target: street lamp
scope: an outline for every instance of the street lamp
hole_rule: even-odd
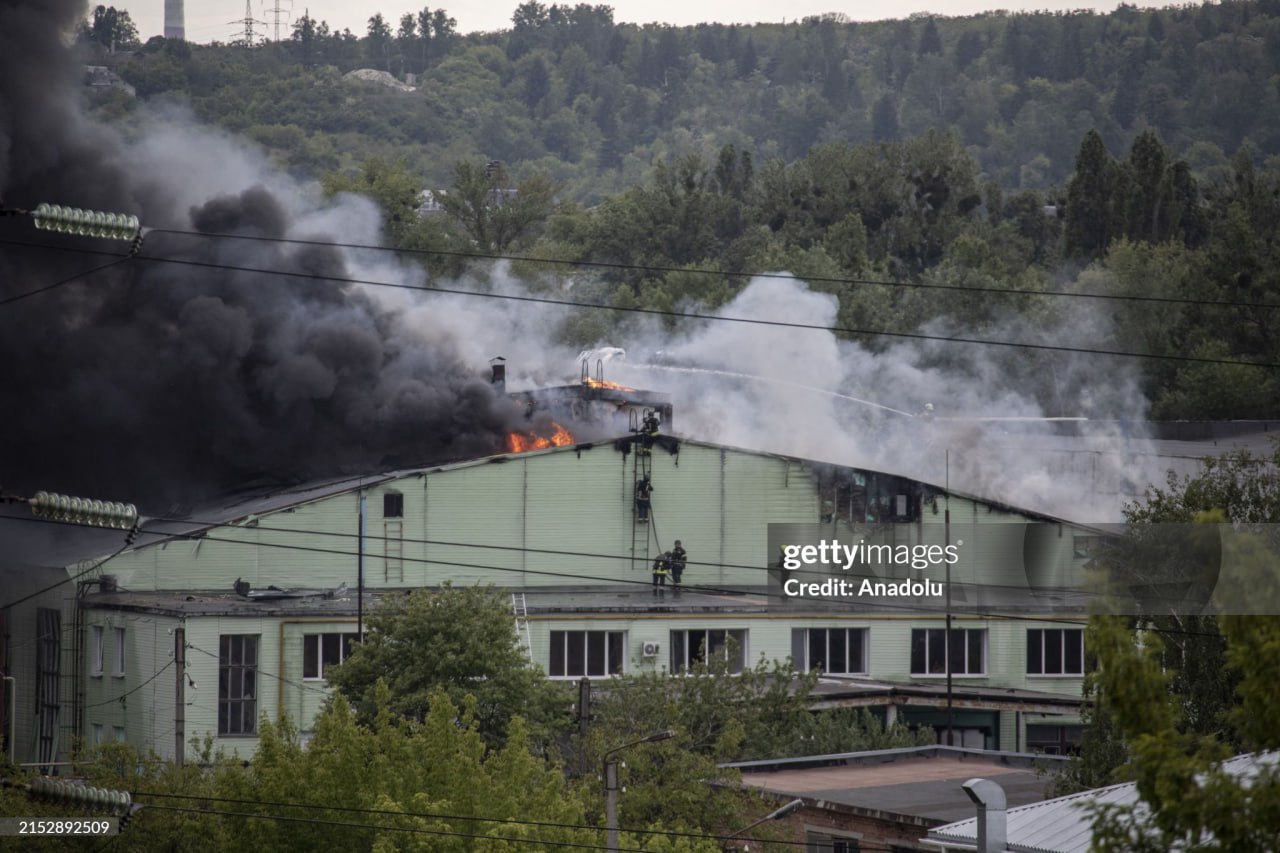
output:
[[[793,813],[804,805],[803,799],[795,799],[757,820],[725,837],[724,852],[730,853],[734,848],[728,843],[733,839],[766,822],[783,818]]]
[[[603,761],[606,798],[607,849],[615,853],[619,850],[618,843],[617,799],[619,787],[619,761],[612,757],[617,753],[636,745],[664,740],[674,737],[676,731],[667,729],[611,749],[605,752]]]

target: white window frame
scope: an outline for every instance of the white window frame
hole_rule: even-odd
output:
[[[845,669],[839,671],[828,669],[823,669],[824,674],[843,675],[864,675],[869,673],[869,627],[824,626],[815,626],[810,628],[792,629],[801,635],[800,639],[803,659],[795,662],[800,672],[812,672],[811,653],[812,631],[826,631],[827,655],[830,659],[831,652],[832,632],[840,632],[844,635],[845,656],[846,664]],[[850,635],[853,631],[861,634],[861,644],[860,655],[854,666],[850,658],[849,651]]]
[[[1029,678],[1077,678],[1084,676],[1084,629],[1046,628],[1028,628],[1027,633],[1027,650],[1026,673]],[[1058,672],[1046,672],[1047,654],[1045,635],[1050,632],[1061,634],[1058,650]],[[1078,649],[1079,671],[1071,671],[1067,670],[1068,650],[1068,640],[1073,637]],[[1033,663],[1037,651],[1039,656],[1038,671],[1033,671]],[[1034,637],[1038,637],[1038,649],[1033,648]]]
[[[356,642],[357,632],[325,632],[312,634],[303,634],[303,681],[325,681],[324,667],[341,664],[349,655],[349,648]],[[338,638],[338,661],[326,661],[324,653],[324,638],[332,636]],[[314,645],[315,663],[314,674],[308,674],[308,655],[311,651],[308,646]],[[347,636],[350,640],[343,640]]]
[[[946,676],[946,666],[949,650],[946,646],[947,636],[945,627],[932,627],[928,628],[913,628],[909,650],[909,666],[911,678],[934,678]],[[987,628],[951,628],[952,634],[962,634],[963,665],[961,669],[953,668],[951,673],[953,677],[966,678],[982,678],[988,676],[989,640]],[[970,648],[969,637],[972,632],[978,632],[981,637],[981,658],[979,671],[973,671],[969,658]],[[930,670],[930,646],[940,639],[944,642],[943,667],[935,671]],[[922,671],[918,671],[915,665],[916,632],[925,632],[924,666]]]
[[[719,648],[723,650],[725,660],[729,660],[729,639],[733,639],[737,646],[735,659],[731,662],[732,666],[730,670],[733,674],[738,674],[745,668],[748,657],[747,643],[750,632],[744,628],[694,628],[690,629],[672,629],[669,636],[670,648],[670,673],[684,673],[703,658],[694,656],[699,648],[710,644],[712,634],[723,634]],[[677,649],[682,650],[682,660],[676,661]],[[691,641],[691,634],[696,638],[696,642]]]
[[[104,625],[90,625],[90,675],[94,677],[101,677],[104,673]]]
[[[126,673],[126,629],[123,627],[113,627],[114,652],[113,659],[113,666],[112,677],[123,678]]]
[[[549,632],[548,673],[550,678],[556,679],[601,678],[621,675],[626,672],[628,645],[627,631],[617,630],[575,630],[553,630]],[[581,635],[583,639],[581,672],[570,672],[570,645],[572,635]],[[591,648],[593,641],[602,642],[601,648],[603,668],[591,667]],[[616,668],[611,664],[616,662]]]
[[[260,710],[259,671],[261,660],[261,634],[224,634],[219,636],[219,675],[217,731],[218,737],[255,737],[258,733],[256,727]],[[245,661],[252,657],[252,663]],[[236,722],[232,725],[233,715]]]

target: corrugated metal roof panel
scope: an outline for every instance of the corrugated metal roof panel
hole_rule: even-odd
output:
[[[1007,850],[1019,853],[1089,853],[1092,840],[1092,806],[1105,805],[1129,806],[1139,802],[1135,783],[1125,783],[1074,794],[1030,805],[1010,808],[1007,813]],[[1223,770],[1247,780],[1253,776],[1261,766],[1273,765],[1280,761],[1280,751],[1262,754],[1238,756],[1221,764]],[[930,833],[929,838],[941,842],[975,843],[977,835],[976,817],[937,828]]]

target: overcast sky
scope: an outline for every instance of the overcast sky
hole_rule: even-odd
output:
[[[1014,0],[1002,3],[990,0],[787,0],[620,0],[611,4],[616,22],[658,22],[684,26],[705,22],[732,23],[779,22],[832,12],[842,13],[852,20],[864,21],[906,17],[919,11],[945,16],[972,15],[993,8],[1055,11],[1088,8],[1110,12],[1118,2],[1075,2],[1068,0]],[[288,22],[308,12],[314,19],[327,21],[334,30],[349,28],[358,35],[365,35],[368,18],[379,11],[395,30],[401,16],[429,6],[433,9],[443,6],[457,21],[460,32],[509,29],[512,14],[522,0],[456,0],[446,3],[396,0],[275,0],[250,0],[254,18],[269,24],[254,28],[273,35],[275,16],[268,9],[281,7],[281,36],[286,38],[292,29]],[[246,16],[244,0],[187,0],[185,14],[186,37],[193,42],[228,41],[243,31],[243,24],[231,23]],[[163,33],[164,0],[102,0],[105,4],[128,10],[143,40]],[[578,0],[560,0],[562,5],[575,5]]]

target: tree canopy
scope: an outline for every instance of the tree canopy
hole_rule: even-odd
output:
[[[416,590],[404,596],[388,596],[368,619],[363,640],[342,663],[325,674],[330,683],[355,706],[358,719],[369,725],[384,708],[411,721],[425,719],[433,693],[443,691],[459,707],[469,702],[477,733],[491,746],[501,744],[513,717],[525,719],[532,741],[542,749],[561,727],[571,701],[562,685],[551,681],[531,665],[516,638],[511,606],[496,590],[478,587],[455,587],[447,583],[437,590]]]

